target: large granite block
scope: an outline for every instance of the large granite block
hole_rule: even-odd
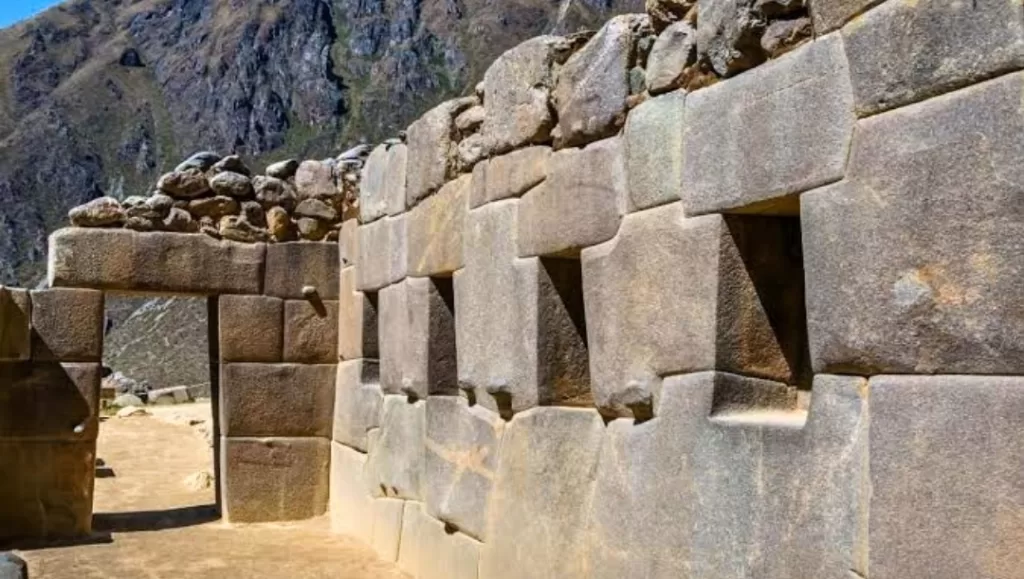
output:
[[[472,184],[469,198],[470,208],[475,208],[490,202],[513,197],[518,197],[542,182],[546,177],[552,152],[549,146],[531,146],[480,162],[474,168],[472,176]]]
[[[425,276],[450,274],[463,266],[463,232],[472,175],[465,175],[446,184],[434,195],[424,200],[409,212],[407,219],[408,268],[407,273],[411,276]]]
[[[637,44],[641,37],[653,32],[647,14],[623,14],[610,19],[580,50],[573,54],[558,72],[558,77],[552,94],[554,106],[557,110],[559,123],[554,132],[555,146],[559,148],[578,146],[615,135],[621,127],[627,113],[627,100],[631,93],[630,78],[631,70],[637,62]]]
[[[853,99],[842,41],[837,33],[807,44],[788,54],[729,80],[687,95],[683,140],[682,197],[687,216],[717,212],[738,212],[798,214],[797,202],[790,196],[842,178],[854,124]]]
[[[325,514],[328,503],[328,480],[330,460],[330,442],[321,438],[221,438],[221,493],[224,519],[236,523],[287,521],[307,519]]]
[[[338,354],[341,360],[352,360],[364,358],[376,359],[379,355],[378,343],[378,303],[376,294],[367,295],[356,289],[357,268],[346,268],[341,273],[339,302],[338,303]]]
[[[626,122],[624,135],[626,162],[628,171],[628,210],[635,211],[680,200],[682,181],[684,119],[686,93],[680,90],[650,99],[631,111]]]
[[[846,181],[804,196],[802,209],[810,348],[815,371],[859,374],[906,373],[1024,374],[1024,284],[1024,213],[1021,208],[1024,168],[1018,161],[1024,153],[1020,135],[1024,127],[1020,106],[1024,75],[1015,74],[859,122]]]
[[[222,433],[230,437],[276,436],[283,437],[297,437],[312,436],[327,437],[331,436],[334,407],[336,366],[330,365],[229,363],[220,365],[220,417]]]
[[[375,495],[413,500],[422,499],[421,482],[424,464],[425,445],[425,401],[411,402],[404,396],[386,395],[383,404],[379,437],[371,448],[368,458],[367,467],[371,473],[369,482],[373,487]]]
[[[984,0],[968,3],[945,0],[922,0],[918,2],[888,1],[846,25],[841,31],[849,60],[857,113],[864,116],[921,100],[1024,67],[1024,20],[1018,3]]]
[[[50,287],[78,287],[117,291],[199,294],[262,294],[266,246],[262,244],[245,244],[214,239],[205,235],[156,232],[141,233],[129,230],[66,228],[51,234],[49,242],[49,268],[48,279]]]
[[[0,361],[21,361],[28,360],[31,355],[31,302],[28,290],[9,288],[0,286]]]
[[[100,385],[100,365],[96,363],[17,363],[0,363],[0,438],[81,441],[96,440],[98,428],[98,404]]]
[[[587,405],[591,404],[584,321],[582,317],[582,295],[578,262],[555,259],[516,259],[515,235],[518,200],[505,200],[470,211],[465,240],[466,268],[454,275],[459,386],[472,392],[479,403],[506,416],[539,405]]]
[[[372,528],[370,544],[380,559],[390,562],[397,562],[398,558],[403,525],[403,517],[406,501],[398,499],[384,498],[372,500]]]
[[[557,408],[535,408],[515,416],[506,428],[487,523],[487,542],[481,551],[480,576],[495,579],[521,579],[547,577],[580,577],[588,574],[586,536],[582,531],[590,514],[590,499],[597,471],[598,456],[605,428],[599,414],[592,410]]]
[[[379,370],[377,362],[369,360],[353,360],[340,363],[337,368],[335,392],[333,429],[332,440],[363,452],[368,450],[367,432],[379,427],[381,411],[384,396],[379,386]]]
[[[470,407],[464,398],[456,396],[432,396],[426,400],[425,462],[421,483],[424,501],[428,514],[454,526],[460,531],[480,541],[485,541],[486,521],[491,495],[495,482],[498,460],[505,424],[499,415],[478,405]]]
[[[584,290],[593,392],[597,406],[607,416],[635,414],[640,419],[654,408],[664,375],[716,369],[794,383],[806,379],[806,344],[799,225],[794,218],[711,215],[686,219],[680,202],[628,215],[616,239],[582,252]]]
[[[334,243],[318,242],[291,242],[268,245],[266,251],[266,274],[264,290],[265,295],[287,299],[306,299],[304,288],[311,287],[315,289],[318,296],[324,300],[338,300],[339,260],[339,245]]]
[[[425,278],[409,278],[380,291],[381,385],[387,394],[403,394],[419,398],[437,394],[454,394],[458,392],[455,325],[452,282],[448,280]]]
[[[339,268],[344,269],[356,265],[359,257],[359,220],[352,218],[344,221],[339,233]]]
[[[1024,413],[1024,378],[968,376],[878,376],[871,378],[870,483],[870,577],[880,579],[923,577],[939,579],[979,578],[1008,579],[1021,577],[1024,554]]]
[[[553,154],[549,162],[549,172],[546,180],[523,196],[519,207],[518,238],[520,256],[575,254],[582,248],[608,240],[615,235],[625,211],[628,187],[622,141],[617,137],[592,144],[585,148],[559,151]]]
[[[484,75],[484,87],[486,102],[485,118],[482,127],[482,134],[495,153],[503,153],[527,145],[547,142],[555,123],[550,103],[550,92],[555,82],[554,66],[556,43],[561,39],[551,36],[540,36],[528,40],[509,50],[493,62]]]
[[[284,308],[282,299],[262,296],[239,296],[227,295],[219,298],[219,343],[221,362],[245,362],[274,363],[282,361]]]
[[[61,539],[89,536],[92,524],[92,504],[95,469],[95,441],[80,442],[22,441],[0,440],[0,472],[5,473],[0,486],[0,541],[16,539]]]
[[[406,170],[408,150],[405,144],[385,145],[375,147],[365,162],[359,186],[360,206],[360,222],[369,223],[386,215],[398,215],[406,210]]]
[[[339,305],[337,301],[313,300],[286,300],[284,304],[283,361],[291,363],[318,364],[336,364],[338,359]]]
[[[359,260],[357,289],[361,291],[374,291],[401,280],[405,277],[408,264],[407,230],[406,225],[407,213],[396,217],[387,217],[359,227]]]
[[[402,570],[418,579],[478,579],[478,572],[481,544],[463,534],[449,531],[445,524],[433,518],[424,512],[421,503],[409,501],[406,505],[403,521],[401,544],[398,563]]]
[[[366,455],[338,443],[331,443],[329,518],[332,532],[352,536],[370,545],[373,541],[374,500],[367,491],[364,475]]]
[[[866,524],[867,380],[851,377],[818,376],[808,412],[793,391],[782,384],[721,373],[707,372],[667,378],[657,417],[641,424],[625,419],[611,422],[603,444],[586,531],[579,534],[589,537],[587,564],[594,578],[756,577],[798,579],[842,579],[867,575]]]
[[[59,288],[44,290],[34,290],[30,292],[32,304],[32,358],[37,361],[100,362],[103,352],[104,326],[104,293],[92,290]]]
[[[456,106],[453,101],[447,101],[426,112],[408,127],[406,143],[408,148],[406,169],[405,208],[412,208],[422,199],[437,191],[447,180],[454,168],[453,142],[452,137],[456,132],[454,125]]]

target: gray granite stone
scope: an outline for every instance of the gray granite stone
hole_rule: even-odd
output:
[[[794,195],[842,178],[854,124],[853,101],[842,40],[835,34],[820,39],[738,77],[687,95],[683,155],[682,199],[688,215],[722,212],[797,214],[798,210]]]
[[[859,122],[846,181],[804,196],[802,210],[810,349],[815,371],[872,375],[881,373],[1024,374],[1024,287],[1019,283],[1024,269],[1024,216],[1020,209],[1020,192],[1024,182],[1024,170],[1017,161],[1022,156],[1020,101],[1024,86],[1024,75],[1016,74]]]
[[[221,438],[221,493],[225,520],[232,523],[247,523],[304,520],[327,513],[330,454],[329,442],[321,438]]]
[[[680,90],[648,100],[631,111],[625,127],[624,138],[628,180],[628,208],[631,212],[679,200],[682,190],[683,143],[685,93]]]
[[[550,106],[550,93],[555,81],[552,66],[555,58],[554,47],[558,37],[540,36],[529,40],[509,50],[491,64],[484,76],[484,88],[486,96],[486,113],[481,132],[488,140],[495,154],[499,154],[531,144],[548,142],[555,122]]]
[[[463,231],[472,177],[468,174],[447,183],[435,194],[425,199],[410,211],[406,219],[407,227],[408,261],[407,274],[412,276],[448,275],[463,266]]]
[[[369,449],[368,432],[379,427],[384,396],[379,386],[379,368],[376,361],[368,360],[353,360],[340,363],[337,368],[332,431],[332,440],[365,453]]]
[[[421,481],[423,473],[425,448],[425,401],[412,402],[404,396],[388,395],[384,397],[380,426],[380,436],[369,452],[367,468],[374,474],[370,481],[374,495],[412,500],[422,500]]]
[[[531,146],[501,155],[480,163],[474,168],[470,196],[470,207],[475,208],[490,202],[512,197],[518,197],[543,181],[547,175],[551,151],[550,147],[540,146]]]
[[[334,411],[336,365],[288,364],[262,364],[230,363],[220,365],[220,420],[222,432],[227,437],[251,437],[268,436],[291,437],[327,437],[331,434]]]

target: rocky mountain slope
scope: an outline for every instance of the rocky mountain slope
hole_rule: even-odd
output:
[[[325,158],[358,142],[375,142],[397,133],[431,105],[472,90],[493,58],[522,40],[546,32],[565,32],[597,27],[613,14],[644,11],[644,0],[112,0],[72,0],[0,32],[0,284],[34,286],[44,278],[47,234],[66,223],[69,208],[100,196],[146,195],[159,176],[195,150],[240,154],[254,167],[292,156]],[[116,329],[108,336],[107,363],[131,375],[166,386],[198,379],[206,373],[204,367],[185,368],[181,376],[167,376],[164,361],[203,360],[206,350],[205,309],[198,304],[133,300],[114,304]],[[157,330],[169,323],[173,336]]]

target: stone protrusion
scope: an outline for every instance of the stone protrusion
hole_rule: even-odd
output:
[[[312,243],[294,242],[268,245],[266,251],[266,265],[264,293],[270,296],[288,299],[305,299],[302,289],[306,286],[313,286],[322,300],[338,300],[339,269],[339,246],[334,243]]]
[[[317,364],[336,364],[338,359],[339,305],[337,301],[326,301],[316,298],[309,300],[288,300],[284,301],[283,322],[283,361],[290,363]]]

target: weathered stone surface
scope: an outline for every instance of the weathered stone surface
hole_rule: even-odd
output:
[[[250,198],[254,195],[254,191],[251,179],[248,176],[234,172],[223,172],[216,175],[209,180],[210,189],[217,195],[222,196],[227,196],[235,198]]]
[[[470,207],[475,208],[490,202],[511,197],[518,197],[543,181],[547,176],[551,154],[551,147],[531,146],[496,157],[480,163],[474,168],[470,193]]]
[[[330,222],[335,221],[338,217],[337,213],[333,207],[318,199],[305,199],[298,204],[294,212],[295,216],[316,219],[321,221]]]
[[[407,222],[407,213],[396,217],[387,217],[359,227],[359,252],[358,283],[357,288],[361,291],[374,291],[396,282],[404,278],[408,267]]]
[[[684,91],[677,91],[648,100],[631,111],[625,127],[624,141],[628,178],[628,210],[633,211],[677,201],[682,191],[683,142],[685,101],[686,97]]]
[[[505,424],[498,414],[477,406],[469,407],[465,399],[458,396],[431,396],[426,401],[426,423],[425,460],[422,481],[423,500],[430,515],[458,528],[462,532],[478,540],[485,541],[486,520],[492,489],[495,483],[499,452]]]
[[[93,227],[116,226],[122,225],[126,217],[122,204],[112,197],[101,197],[74,208],[69,213],[69,218],[72,225],[82,227]]]
[[[32,304],[32,358],[38,361],[99,362],[103,352],[104,322],[104,294],[100,291],[58,288],[46,290],[34,290],[30,292]]]
[[[265,230],[258,227],[250,223],[242,216],[232,215],[222,217],[219,222],[219,234],[223,239],[242,243],[261,243],[269,241],[269,233]]]
[[[266,175],[277,179],[287,179],[294,176],[299,166],[299,161],[295,159],[289,159],[266,166]]]
[[[218,174],[229,172],[249,177],[252,173],[239,155],[228,155],[220,160],[211,167],[211,172]]]
[[[332,532],[357,538],[368,544],[372,542],[374,517],[373,498],[369,495],[364,478],[364,467],[367,459],[366,455],[335,442],[331,443],[330,486],[330,519]]]
[[[407,136],[406,194],[405,207],[411,208],[422,199],[438,190],[455,171],[454,145],[453,136],[455,132],[453,116],[457,114],[454,101],[446,101],[425,113],[408,127]]]
[[[652,21],[652,23],[656,30],[661,31],[673,23],[683,19],[696,3],[694,0],[645,0],[645,8]]]
[[[808,16],[790,19],[772,21],[767,27],[761,39],[761,46],[769,57],[776,58],[811,38],[813,34],[812,24]]]
[[[263,522],[301,520],[318,516],[326,512],[328,501],[328,481],[330,457],[330,442],[319,438],[221,438],[221,491],[224,518],[229,522]]]
[[[31,355],[31,325],[32,313],[30,296],[28,290],[0,287],[0,361],[19,361],[28,360]]]
[[[455,126],[461,133],[466,134],[473,133],[480,129],[486,117],[486,109],[482,106],[478,105],[466,110],[455,118]]]
[[[359,221],[354,219],[350,219],[343,222],[339,236],[339,256],[341,268],[347,268],[356,264],[359,256]]]
[[[376,553],[383,561],[396,562],[398,557],[405,505],[405,501],[399,499],[379,498],[372,501],[372,528],[370,544]]]
[[[851,75],[858,115],[864,116],[917,101],[1024,67],[1024,25],[1018,4],[986,0],[972,5],[940,0],[927,0],[913,3],[887,2],[847,25],[842,32]]]
[[[330,437],[332,429],[336,366],[332,365],[227,363],[221,365],[220,404],[221,428],[224,435],[230,437],[282,436],[287,437]]]
[[[1020,136],[1024,123],[1019,111],[1024,75],[1015,74],[858,123],[858,134],[845,181],[805,196],[802,209],[810,348],[815,372],[870,374],[888,373],[1024,374],[1024,287],[1019,283],[1024,267],[1024,218],[1020,210],[1020,192],[1024,179],[1024,170],[1016,160],[1021,156]]]
[[[272,296],[289,299],[304,299],[302,289],[307,286],[314,286],[320,298],[324,300],[334,300],[338,299],[339,268],[338,245],[331,243],[316,243],[296,242],[267,245],[265,293]]]
[[[91,531],[93,486],[95,467],[95,442],[35,442],[0,440],[0,472],[5,473],[0,498],[0,540],[48,538],[69,538],[87,536]]]
[[[866,514],[867,406],[866,380],[853,377],[818,376],[808,412],[791,397],[777,397],[788,389],[782,384],[721,373],[707,372],[667,378],[657,417],[641,424],[619,419],[609,424],[601,453],[587,531],[581,534],[589,537],[588,567],[596,579],[635,576],[666,579],[683,576],[716,577],[778,577],[847,579],[854,574],[866,576]]]
[[[491,64],[485,74],[484,85],[487,106],[482,132],[490,144],[494,153],[499,154],[530,144],[543,143],[548,141],[555,122],[550,106],[550,93],[555,81],[552,66],[555,58],[554,45],[558,38],[550,36],[541,36],[526,41],[506,52]]]
[[[169,210],[167,217],[163,221],[163,229],[170,232],[185,233],[197,233],[199,230],[199,225],[186,210],[176,207],[174,207]]]
[[[294,176],[295,188],[300,200],[315,198],[317,199],[330,198],[338,194],[338,188],[335,178],[333,166],[325,162],[313,160],[307,160],[301,162]]]
[[[329,222],[320,219],[309,217],[301,217],[296,220],[297,231],[301,240],[306,241],[315,241],[313,242],[325,241],[331,230]]]
[[[560,70],[552,95],[559,122],[554,131],[555,146],[559,148],[580,146],[615,135],[624,123],[627,111],[626,99],[630,96],[629,72],[636,63],[636,44],[639,38],[651,31],[649,17],[639,14],[627,14],[613,18],[580,50],[571,57]]]
[[[477,133],[469,136],[463,139],[459,142],[457,147],[458,167],[458,172],[470,172],[476,164],[485,159],[491,148],[491,145],[484,135]]]
[[[283,343],[283,329],[282,322],[284,318],[283,301],[276,298],[260,296],[222,296],[219,301],[220,359],[225,362],[252,362],[273,363],[282,361]]]
[[[294,187],[288,182],[277,178],[266,176],[255,176],[252,181],[257,201],[261,203],[265,210],[269,211],[275,206],[280,207],[288,211],[294,210],[297,200],[297,194]]]
[[[238,201],[232,197],[224,196],[217,196],[191,200],[188,205],[188,211],[194,216],[198,218],[207,217],[217,220],[225,216],[238,214],[240,209]]]
[[[878,376],[871,379],[870,474],[870,562],[870,577],[889,579],[908,577],[987,577],[1005,579],[1019,577],[1024,546],[1021,539],[1024,505],[1024,439],[1019,435],[1024,424],[1024,379],[1011,377],[954,376]]]
[[[377,362],[369,360],[352,360],[338,365],[337,372],[334,409],[333,436],[334,441],[364,452],[368,450],[367,432],[380,426],[380,416],[384,397],[379,384],[379,370]]]
[[[445,524],[424,513],[422,504],[414,501],[406,501],[403,519],[402,534],[398,563],[399,567],[408,574],[419,579],[477,579],[481,544],[460,533],[448,533]]]
[[[279,243],[287,242],[296,240],[297,233],[295,225],[292,220],[287,211],[281,207],[275,207],[266,210],[266,216],[268,232],[271,236],[273,240]]]
[[[719,76],[728,76],[756,66],[762,63],[766,57],[761,48],[759,40],[767,24],[767,17],[757,8],[758,0],[705,0],[698,3],[698,22],[697,35],[698,57],[705,60]]]
[[[266,212],[258,202],[254,201],[245,201],[240,204],[240,216],[248,223],[258,228],[265,228],[268,226],[266,218]]]
[[[193,154],[187,159],[176,167],[175,171],[184,171],[190,169],[195,169],[204,172],[212,168],[215,164],[221,160],[221,156],[216,153],[208,151],[202,151]]]
[[[842,178],[853,127],[852,97],[841,39],[835,34],[810,44],[741,76],[690,94],[686,98],[686,119],[684,136],[682,196],[688,216],[716,212],[747,212],[797,214],[796,200],[790,196]],[[778,111],[800,111],[797,116],[779,115]]]
[[[472,179],[472,175],[465,175],[444,185],[439,192],[424,200],[409,212],[406,218],[408,247],[408,265],[407,274],[411,276],[425,276],[449,274],[463,266],[463,229]]]
[[[387,214],[389,200],[387,194],[385,183],[387,178],[389,153],[387,145],[379,145],[371,152],[362,169],[359,190],[360,220],[364,223],[369,223]],[[403,194],[402,205],[404,209],[405,198]]]
[[[284,305],[284,319],[283,358],[285,362],[312,364],[336,364],[338,359],[337,349],[339,321],[337,301],[314,300],[285,300]]]
[[[413,402],[401,395],[385,395],[380,423],[380,436],[369,452],[367,467],[372,474],[369,482],[374,490],[374,494],[387,497],[417,500],[422,499],[421,482],[424,467],[425,411],[425,401]]]
[[[804,378],[804,321],[799,228],[795,219],[754,216],[708,216],[686,219],[679,203],[628,215],[618,236],[610,242],[583,251],[582,260],[593,391],[598,409],[610,415],[646,412],[655,404],[663,375],[714,369],[793,382]]]
[[[378,305],[375,300],[356,290],[356,269],[347,267],[340,274],[340,298],[338,304],[338,354],[341,359],[346,360],[365,358],[379,358],[378,342]]]
[[[696,31],[688,22],[680,21],[669,26],[659,35],[654,43],[648,58],[646,74],[646,85],[651,94],[655,95],[673,90],[683,85],[684,71],[695,64],[697,59],[696,48]]]
[[[158,190],[176,199],[191,199],[210,192],[210,187],[203,172],[194,168],[188,168],[183,170],[179,170],[163,175],[158,182]]]
[[[585,342],[577,315],[582,304],[566,304],[556,285],[572,274],[572,268],[559,267],[564,260],[516,259],[515,235],[518,201],[505,199],[469,212],[464,241],[466,268],[456,273],[454,278],[459,386],[472,391],[482,406],[509,415],[541,404],[562,405],[591,404]]]
[[[406,350],[399,353],[404,357],[398,365],[401,379],[397,385],[391,371],[391,361],[386,361],[382,352],[382,385],[386,392],[392,392],[395,386],[400,386],[398,392],[423,399],[430,395],[452,395],[458,393],[457,358],[453,282],[449,279],[408,278],[404,283],[407,293],[404,304],[407,310],[398,312],[405,315]],[[393,314],[388,316],[388,333],[385,339],[396,340],[396,330],[403,331],[402,322],[393,319]]]
[[[625,209],[628,187],[622,140],[617,137],[592,144],[584,149],[565,150],[554,153],[550,159],[548,179],[525,194],[520,204],[518,222],[518,244],[520,256],[575,254],[582,248],[606,241],[615,235]]]
[[[97,418],[100,383],[100,367],[98,363],[61,364],[55,362],[35,363],[0,363],[0,427],[0,439],[17,439],[81,441],[95,440],[98,426]]]
[[[590,511],[587,507],[597,471],[598,456],[605,427],[599,415],[594,410],[555,408],[535,408],[516,416],[507,426],[503,440],[495,487],[492,494],[487,527],[488,542],[482,546],[479,575],[490,578],[537,577],[575,577],[587,575],[585,535],[579,531],[585,526]]]
[[[265,246],[214,240],[208,236],[172,233],[157,233],[143,234],[122,230],[78,229],[61,229],[51,235],[49,245],[49,285],[53,287],[65,286],[128,291],[209,294],[261,294]]]

